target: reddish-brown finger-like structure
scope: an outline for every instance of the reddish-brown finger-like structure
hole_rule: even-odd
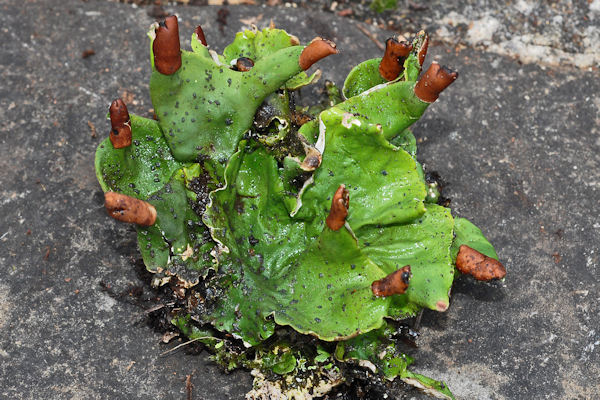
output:
[[[422,66],[424,62],[427,53],[429,42],[429,35],[424,31],[422,31],[418,33],[418,37],[422,37],[422,40],[420,44],[420,48],[418,52],[418,60],[420,65]]]
[[[445,66],[441,66],[434,61],[429,68],[421,77],[414,89],[415,95],[424,102],[432,103],[437,99],[442,91],[457,79],[458,73],[449,69]]]
[[[245,57],[241,57],[236,60],[235,69],[238,71],[245,72],[250,70],[254,65],[254,63],[252,59]]]
[[[121,99],[118,99],[113,101],[109,109],[111,124],[110,140],[114,148],[118,149],[130,146],[132,142],[132,135],[130,119],[127,107]]]
[[[156,220],[156,209],[150,204],[144,201],[125,195],[113,192],[105,192],[105,206],[110,216],[122,222],[133,223],[144,226],[150,226],[154,224]]]
[[[205,46],[207,46],[207,42],[202,28],[199,24],[195,29],[194,33],[195,33],[198,40]]]
[[[317,37],[318,38],[313,39],[309,45],[305,47],[301,54],[299,58],[299,64],[302,69],[306,70],[312,66],[315,63],[323,58],[333,54],[338,54],[335,43],[331,41]]]
[[[397,78],[402,72],[404,68],[404,62],[412,49],[412,44],[406,41],[399,41],[394,38],[389,38],[386,42],[386,47],[384,55],[379,65],[379,73],[386,80],[391,81]]]
[[[345,224],[345,220],[348,214],[349,200],[348,192],[342,183],[336,191],[333,197],[332,203],[329,215],[326,219],[326,223],[329,228],[336,231],[342,228]]]
[[[472,275],[476,280],[487,281],[504,278],[506,274],[506,269],[500,262],[481,253],[466,245],[461,245],[456,259],[456,268],[462,273]]]
[[[379,280],[374,281],[371,286],[373,294],[378,297],[387,297],[396,294],[401,294],[405,293],[409,285],[410,277],[411,273],[409,264]]]
[[[168,16],[163,23],[162,21],[155,30],[156,36],[153,43],[154,64],[158,72],[165,75],[173,75],[181,66],[181,55],[177,16]]]

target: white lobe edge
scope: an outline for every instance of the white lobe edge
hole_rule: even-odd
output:
[[[217,52],[213,50],[209,50],[209,53],[214,62],[219,66],[228,66],[220,61],[222,60],[220,60]]]
[[[147,34],[151,40],[152,42],[156,37],[156,28],[157,30],[159,26],[159,22],[155,22],[150,25],[149,30]]]
[[[319,116],[319,134],[315,147],[322,155],[324,154],[325,146],[326,127],[320,115]]]
[[[354,125],[358,127],[362,126],[361,125],[361,121],[356,118],[354,118],[354,115],[350,113],[345,112],[343,115],[341,123],[345,128],[349,129]],[[350,119],[353,118],[355,119]]]
[[[323,155],[325,149],[325,145],[326,127],[322,119],[319,115],[319,135],[315,147],[319,152]],[[305,181],[300,191],[297,196],[297,200],[296,205],[294,209],[290,214],[291,217],[294,217],[298,212],[302,206],[302,196],[304,192],[314,181],[313,175],[307,180]]]
[[[349,232],[354,239],[357,244],[358,244],[358,239],[357,237],[353,231],[351,227],[347,221],[345,221],[344,225],[345,229]]]
[[[366,96],[375,91],[383,88],[393,83],[395,83],[395,81],[389,81],[391,82],[387,82],[374,86],[359,94],[358,96]]]
[[[377,367],[370,361],[366,360],[359,360],[358,364],[360,365],[358,366],[364,367],[369,369],[374,373],[378,372],[377,371]]]
[[[304,192],[307,188],[309,186],[314,182],[314,179],[312,175],[310,178],[305,181],[300,191],[297,196],[297,200],[296,205],[294,209],[290,214],[291,217],[294,217],[298,212],[302,206],[302,196]]]

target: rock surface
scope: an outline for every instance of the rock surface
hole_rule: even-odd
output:
[[[185,376],[191,374],[194,399],[241,399],[250,386],[250,376],[244,372],[224,375],[202,355],[198,356],[181,351],[161,356],[169,347],[160,343],[160,336],[147,325],[142,301],[156,295],[147,285],[147,277],[129,261],[138,256],[133,229],[107,218],[93,164],[95,147],[110,131],[105,115],[113,98],[123,97],[132,113],[151,116],[147,84],[149,76],[148,45],[145,33],[153,19],[146,8],[108,2],[67,0],[61,2],[4,0],[0,5],[3,40],[0,50],[0,221],[0,381],[0,397],[15,399],[110,399],[186,398]],[[446,380],[458,398],[497,399],[600,398],[600,283],[600,155],[600,82],[597,71],[524,65],[490,52],[439,45],[432,46],[426,63],[436,59],[461,72],[459,78],[427,112],[414,131],[420,142],[420,159],[445,179],[445,195],[451,198],[455,214],[471,218],[490,237],[509,273],[502,285],[482,285],[462,276],[454,287],[451,307],[445,314],[425,312],[419,349],[409,351],[417,360],[413,370]],[[175,7],[165,9],[179,14],[182,43],[186,43],[194,27],[201,23],[212,48],[221,49],[242,26],[275,24],[297,35],[304,42],[318,35],[334,40],[343,52],[320,63],[325,77],[340,83],[353,64],[381,53],[351,20],[299,9],[272,7],[231,7],[222,34],[217,19],[218,7]],[[379,42],[391,33],[372,29]],[[424,398],[413,390],[405,398]],[[82,57],[87,49],[96,53]]]
[[[408,36],[421,29],[435,34],[435,39],[453,47],[472,47],[513,58],[523,63],[534,63],[557,67],[565,66],[597,70],[600,63],[600,0],[575,0],[553,1],[521,0],[492,1],[480,0],[457,0],[453,1],[437,0],[343,0],[336,1],[321,0],[229,0],[229,4],[240,4],[249,3],[264,6],[284,7],[336,14],[353,20],[375,25],[382,29],[388,28]],[[173,0],[177,3],[202,5],[211,4],[223,4],[226,0]],[[143,5],[168,3],[168,0],[118,0],[122,2]],[[378,13],[375,9],[384,10]]]

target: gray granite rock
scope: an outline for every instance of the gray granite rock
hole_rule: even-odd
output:
[[[102,193],[95,179],[93,162],[96,145],[108,134],[107,109],[114,97],[125,97],[131,112],[147,116],[151,114],[147,83],[149,75],[147,28],[153,20],[147,9],[100,1],[4,1],[0,3],[2,42],[0,49],[0,268],[0,397],[14,399],[186,399],[185,377],[191,373],[195,399],[242,399],[252,381],[245,371],[224,375],[204,355],[196,356],[182,351],[161,356],[169,347],[160,343],[161,336],[147,325],[141,302],[158,295],[147,286],[146,276],[130,260],[138,256],[133,229],[106,217]],[[497,55],[466,49],[460,51],[438,45],[431,48],[430,60],[436,59],[460,71],[460,77],[413,129],[420,142],[420,159],[445,179],[445,195],[451,198],[454,214],[471,218],[489,237],[509,271],[504,284],[482,285],[462,276],[454,287],[451,307],[445,314],[425,312],[419,349],[408,351],[417,359],[413,369],[446,380],[458,398],[497,399],[600,398],[600,283],[600,204],[600,80],[596,72],[523,65]],[[378,48],[349,20],[326,14],[272,7],[231,7],[223,34],[216,20],[218,7],[176,7],[166,9],[179,15],[183,44],[197,24],[202,24],[210,45],[220,50],[240,27],[253,23],[262,28],[272,21],[307,41],[318,35],[334,40],[343,52],[320,63],[325,77],[340,83],[353,64],[379,54]],[[373,34],[382,42],[390,33],[373,30]],[[124,296],[111,296],[101,283]],[[95,55],[81,58],[86,49],[94,49]],[[423,398],[414,390],[402,396]]]

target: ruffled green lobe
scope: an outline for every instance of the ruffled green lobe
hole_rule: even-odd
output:
[[[306,191],[302,197],[302,206],[297,214],[299,219],[309,219],[315,221],[310,234],[320,231],[331,204],[331,197],[340,184],[344,184],[349,191],[350,201],[349,215],[347,220],[354,230],[366,225],[381,225],[401,223],[413,220],[423,214],[425,210],[423,203],[426,192],[424,183],[418,173],[415,160],[405,151],[390,144],[383,136],[380,127],[359,116],[355,116],[336,107],[333,107],[320,115],[321,129],[325,137],[325,147],[321,166],[315,171],[314,182]]]
[[[95,157],[96,176],[103,190],[121,193],[144,200],[151,194],[163,187],[169,180],[176,169],[181,168],[182,164],[176,161],[172,156],[159,125],[156,121],[130,114],[132,137],[132,145],[121,149],[115,149],[108,138],[102,141],[97,149]]]

